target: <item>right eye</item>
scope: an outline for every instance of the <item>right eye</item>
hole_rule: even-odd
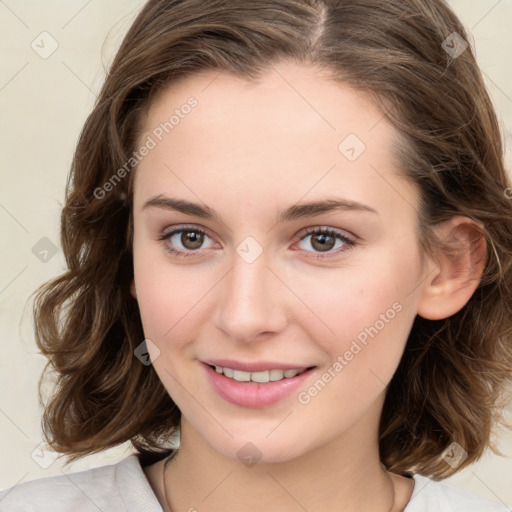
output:
[[[194,257],[198,256],[205,239],[205,237],[209,238],[204,230],[196,226],[181,226],[165,232],[158,239],[163,242],[165,250],[171,254],[180,257]]]

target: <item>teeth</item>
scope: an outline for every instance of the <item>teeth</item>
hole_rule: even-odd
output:
[[[233,376],[234,380],[235,380],[242,382],[249,382],[251,379],[251,374],[252,373],[243,371],[235,370]]]
[[[284,371],[283,370],[275,369],[269,371],[269,375],[270,381],[277,381],[283,379],[284,375]]]
[[[226,368],[222,367],[221,369],[225,376],[230,378],[234,378],[234,376],[235,370],[228,368]]]
[[[251,381],[259,383],[266,383],[270,381],[269,375],[270,371],[262,371],[258,372],[251,372]]]
[[[249,372],[223,367],[215,366],[215,371],[235,380],[241,382],[267,383],[271,381],[278,381],[287,378],[291,378],[306,371],[306,368],[285,370],[279,369],[274,369],[267,371]]]

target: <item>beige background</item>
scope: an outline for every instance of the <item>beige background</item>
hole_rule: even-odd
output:
[[[67,175],[77,137],[104,78],[104,71],[142,2],[138,0],[0,0],[0,43],[1,53],[0,98],[1,160],[0,221],[2,233],[0,288],[0,334],[2,354],[0,361],[0,446],[1,452],[0,489],[34,478],[115,462],[127,454],[125,447],[82,459],[68,468],[36,451],[41,439],[39,423],[40,411],[37,399],[37,382],[45,360],[38,354],[33,340],[30,307],[25,303],[32,291],[41,283],[60,273],[64,265],[61,252],[51,253],[52,244],[58,246],[58,220]],[[512,60],[512,0],[451,0],[451,4],[473,35],[476,52],[501,120],[508,144],[507,163],[511,169],[512,115],[512,77],[510,67]],[[478,463],[450,479],[453,484],[512,506],[512,435],[508,433],[499,436],[500,449],[509,457],[499,457],[489,453]],[[42,261],[32,252],[37,243],[49,251],[46,262]],[[50,57],[43,53],[52,50],[52,44],[59,46]]]

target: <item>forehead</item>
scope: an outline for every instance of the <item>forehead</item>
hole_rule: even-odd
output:
[[[197,100],[198,107],[194,109],[195,117],[201,117],[197,125],[193,120],[187,123],[195,131],[201,128],[208,129],[214,125],[218,130],[218,139],[224,134],[236,135],[241,130],[234,130],[233,122],[239,128],[270,128],[266,121],[273,120],[272,126],[285,129],[281,136],[303,130],[331,134],[336,132],[341,136],[345,130],[357,131],[362,138],[374,128],[375,122],[383,119],[383,112],[368,95],[334,79],[333,74],[309,65],[287,62],[272,66],[260,75],[257,80],[244,79],[228,72],[208,69],[179,80],[161,91],[154,98],[143,126],[147,131],[169,118],[172,113],[184,105],[191,96]],[[185,122],[179,131],[186,130]],[[392,129],[385,122],[385,128]],[[172,131],[178,131],[176,125]]]
[[[145,195],[163,192],[157,188],[184,187],[184,181],[194,185],[194,191],[221,197],[227,184],[232,195],[245,195],[248,201],[258,201],[270,192],[287,193],[288,199],[297,201],[307,193],[310,200],[334,190],[349,199],[379,203],[399,196],[386,179],[402,179],[392,153],[396,134],[379,107],[365,94],[339,82],[311,67],[292,63],[283,63],[268,70],[254,83],[223,71],[208,70],[171,85],[156,96],[144,120],[142,140],[146,137],[155,138],[155,146],[139,165],[136,178]],[[196,104],[189,108],[191,97]],[[184,192],[190,197],[190,190]]]

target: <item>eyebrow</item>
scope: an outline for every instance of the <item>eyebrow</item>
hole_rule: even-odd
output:
[[[288,222],[304,218],[315,216],[334,211],[357,211],[373,213],[379,215],[377,211],[369,206],[355,201],[337,198],[330,198],[324,200],[295,204],[284,210],[278,211],[277,223]],[[161,195],[157,195],[149,199],[143,204],[142,209],[155,208],[180,212],[206,219],[215,219],[222,222],[220,214],[210,207],[182,199],[173,198]]]

